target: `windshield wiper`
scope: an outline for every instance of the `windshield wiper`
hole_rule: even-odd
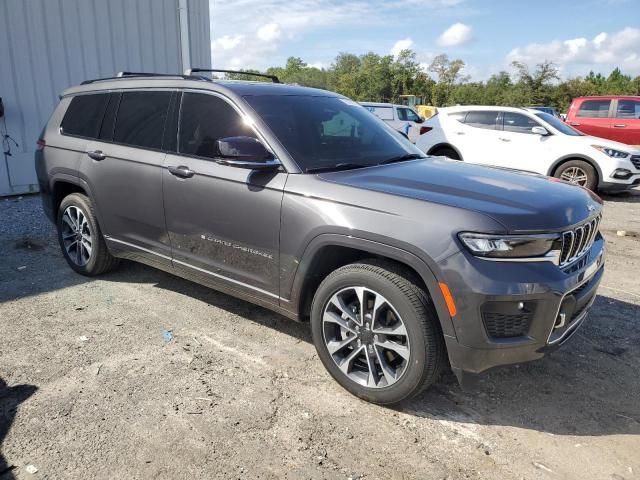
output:
[[[334,165],[314,167],[308,168],[304,171],[307,173],[318,173],[332,171],[345,170],[361,168],[368,167],[372,165],[366,164],[355,163],[345,162],[342,163],[334,164]]]
[[[427,158],[425,155],[417,153],[409,153],[411,154],[406,154],[394,157],[391,158],[386,160],[379,163],[379,165],[381,165],[399,162],[416,159],[423,158]]]

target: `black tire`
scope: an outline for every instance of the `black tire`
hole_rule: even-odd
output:
[[[453,148],[447,147],[441,147],[431,153],[431,155],[436,156],[442,156],[455,160],[461,160],[460,156],[458,154]]]
[[[554,172],[554,177],[580,185],[592,191],[596,190],[598,182],[598,176],[593,166],[587,162],[582,160],[570,160],[560,165]],[[584,174],[585,179],[584,182],[571,181],[572,173]]]
[[[374,260],[365,260],[360,262],[344,266],[336,270],[326,277],[316,291],[311,308],[311,321],[313,340],[319,356],[325,367],[334,379],[349,392],[369,402],[385,405],[398,403],[418,394],[437,380],[446,359],[444,342],[437,316],[427,293],[413,280],[410,272],[393,263]],[[363,286],[383,295],[399,314],[406,329],[410,352],[403,371],[395,382],[387,386],[373,388],[357,383],[340,370],[337,363],[331,355],[325,342],[325,325],[323,321],[323,314],[334,294],[347,290],[351,286]],[[380,367],[379,356],[376,365]]]
[[[91,200],[85,195],[78,193],[73,193],[63,199],[58,209],[57,222],[58,239],[62,252],[70,267],[76,272],[86,276],[95,276],[109,271],[116,267],[118,263],[118,259],[112,256],[109,252],[97,221]],[[91,252],[87,256],[85,264],[83,258],[81,262],[77,261],[80,257],[76,256],[78,245],[75,250],[68,251],[63,236],[66,228],[68,231],[69,223],[65,225],[63,219],[65,212],[70,208],[79,210],[86,219],[86,224],[90,233],[91,243]],[[71,243],[75,238],[71,237]],[[84,249],[82,253],[87,253]],[[71,235],[68,232],[66,236]]]

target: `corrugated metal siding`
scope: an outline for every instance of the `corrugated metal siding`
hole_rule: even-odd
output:
[[[0,135],[4,134],[4,119],[7,131],[20,144],[18,148],[12,145],[12,156],[4,156],[0,150],[0,195],[29,191],[35,188],[37,183],[33,166],[33,153],[38,135],[58,101],[57,96],[66,88],[87,79],[111,76],[120,71],[151,71],[163,73],[181,72],[178,13],[178,0],[0,0],[0,92],[5,108],[5,118],[0,120]],[[210,66],[209,0],[188,0],[191,65],[205,67]]]

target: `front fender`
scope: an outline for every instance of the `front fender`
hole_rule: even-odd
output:
[[[301,257],[295,274],[291,292],[290,308],[298,309],[302,298],[305,279],[309,273],[309,266],[313,264],[314,257],[324,248],[330,246],[337,246],[350,248],[367,252],[372,255],[385,257],[406,265],[415,270],[420,276],[424,282],[432,299],[443,332],[445,336],[455,337],[455,330],[445,302],[440,291],[436,274],[434,274],[435,262],[429,259],[426,260],[404,249],[389,245],[381,242],[350,235],[335,233],[325,233],[315,237],[310,241]]]

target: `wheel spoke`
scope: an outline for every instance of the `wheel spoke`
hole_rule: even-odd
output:
[[[389,327],[383,327],[371,330],[377,334],[391,335],[400,336],[407,336],[406,328],[402,322],[396,322],[393,326]]]
[[[355,323],[360,324],[359,320],[352,310],[346,305],[343,298],[339,294],[335,294],[331,299],[330,302],[337,307],[340,311],[342,313]]]
[[[358,322],[361,327],[364,323],[364,319],[366,312],[365,294],[366,294],[364,287],[355,287],[354,290],[357,296],[360,307]]]
[[[352,335],[343,340],[339,341],[333,340],[327,342],[326,344],[330,354],[332,355],[338,352],[349,345],[357,339],[356,335]]]
[[[338,325],[342,328],[350,332],[355,335],[356,331],[350,327],[347,321],[340,316],[334,312],[328,312],[330,311],[324,313],[323,320],[325,322],[334,323]]]
[[[350,373],[353,363],[357,356],[362,352],[363,346],[355,348],[347,357],[346,356],[338,366],[343,373],[348,374]]]
[[[396,379],[394,373],[388,365],[384,356],[377,345],[374,346],[376,356],[384,377],[386,380],[388,385],[394,383]]]
[[[65,247],[67,251],[68,254],[71,255],[71,251],[72,247],[78,243],[77,240],[74,240],[74,241],[70,243]],[[74,237],[75,239],[75,234]]]
[[[375,355],[372,347],[370,352],[368,348],[364,348],[367,362],[368,371],[369,369],[367,380],[367,387],[376,387],[378,384],[378,373],[375,360]]]
[[[410,359],[409,358],[409,349],[403,345],[397,343],[389,340],[385,340],[383,341],[375,342],[376,345],[384,349],[390,350],[396,353],[406,360]]]
[[[84,241],[83,242],[82,240],[81,245],[84,249],[87,255],[87,262],[89,258],[90,258],[92,249],[91,244]]]

